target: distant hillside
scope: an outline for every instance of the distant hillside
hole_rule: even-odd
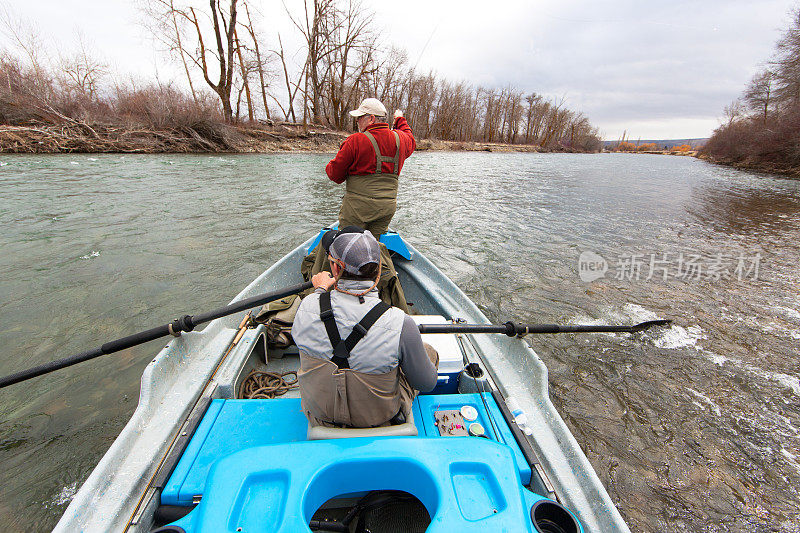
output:
[[[708,138],[695,138],[691,139],[679,139],[659,140],[643,139],[639,140],[633,139],[625,139],[629,142],[639,145],[650,143],[654,143],[660,149],[669,149],[673,147],[688,144],[694,149],[695,149],[705,144],[708,140]],[[604,149],[614,147],[620,140],[605,140],[602,141]]]

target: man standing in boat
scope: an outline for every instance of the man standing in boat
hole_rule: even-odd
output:
[[[312,277],[315,292],[304,298],[297,311],[292,328],[292,336],[300,352],[300,368],[298,375],[303,410],[312,426],[338,426],[364,428],[404,423],[409,415],[415,390],[428,392],[433,389],[437,381],[438,353],[431,347],[424,344],[416,324],[412,318],[398,308],[390,306],[379,299],[376,287],[381,272],[379,243],[370,232],[356,227],[347,227],[337,231],[332,230],[324,234],[321,245],[327,252],[332,274],[323,270]]]
[[[339,215],[339,227],[355,225],[370,231],[376,238],[387,231],[396,209],[398,178],[404,162],[413,152],[416,146],[412,131],[400,110],[395,111],[393,128],[383,121],[387,114],[385,106],[376,98],[366,98],[357,109],[349,112],[357,120],[358,132],[351,135],[343,142],[337,155],[326,165],[326,173],[331,180],[338,184],[345,182],[346,189]]]

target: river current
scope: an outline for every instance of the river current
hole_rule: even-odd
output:
[[[634,532],[800,531],[800,288],[800,182],[719,167],[686,157],[609,154],[418,153],[408,160],[401,179],[398,210],[392,225],[461,287],[494,322],[630,323],[657,318],[672,318],[673,326],[648,333],[533,336],[527,340],[549,368],[550,396]],[[342,189],[326,179],[323,168],[330,155],[64,155],[0,156],[0,376],[94,347],[106,341],[224,304],[266,268],[326,224],[335,222]],[[140,373],[165,341],[154,342],[0,390],[0,531],[46,531],[52,528],[68,503],[136,408]]]

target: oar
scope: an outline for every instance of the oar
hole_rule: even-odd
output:
[[[208,312],[192,316],[186,315],[167,324],[150,329],[106,343],[95,349],[79,353],[75,355],[47,363],[1,378],[0,383],[1,388],[92,359],[145,343],[152,340],[171,335],[177,336],[182,332],[190,332],[197,326],[215,319],[227,316],[295,294],[302,292],[312,287],[311,281],[271,292],[244,299],[224,307]]]
[[[608,325],[576,325],[572,326],[551,324],[516,324],[512,322],[507,322],[501,325],[485,324],[419,324],[420,333],[463,333],[467,334],[488,333],[501,333],[510,336],[523,336],[529,334],[583,333],[610,332],[638,332],[652,327],[670,325],[670,319],[648,321],[630,326]]]

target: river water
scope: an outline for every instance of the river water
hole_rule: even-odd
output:
[[[797,355],[800,327],[800,182],[717,167],[691,158],[638,155],[419,153],[407,161],[401,182],[399,208],[392,225],[457,283],[493,321],[584,323],[630,323],[657,318],[673,318],[673,327],[641,334],[539,336],[528,340],[549,368],[550,394],[633,531],[800,531],[800,360]],[[325,155],[186,156],[182,155],[1,156],[0,164],[0,371],[3,375],[96,346],[105,341],[226,303],[258,274],[336,216],[342,190],[324,178]],[[165,342],[148,344],[0,390],[0,531],[48,531],[136,408],[140,372]]]

